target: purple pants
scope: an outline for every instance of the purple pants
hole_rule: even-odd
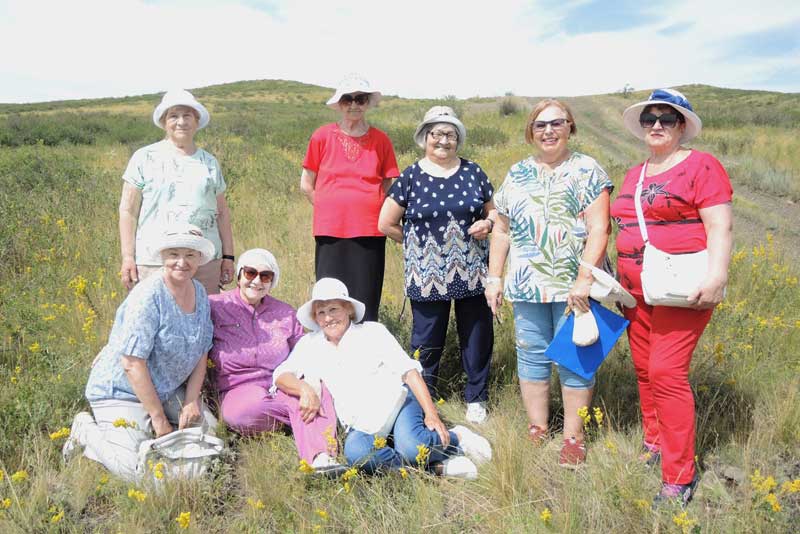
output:
[[[323,384],[320,401],[324,416],[318,415],[309,424],[302,421],[299,405],[299,398],[291,396],[279,390],[274,396],[269,393],[268,388],[256,383],[238,385],[223,394],[221,404],[221,415],[225,423],[233,430],[243,435],[251,435],[266,431],[278,430],[284,424],[290,425],[300,457],[310,463],[319,453],[328,452],[335,456],[336,440],[336,415],[331,395]]]

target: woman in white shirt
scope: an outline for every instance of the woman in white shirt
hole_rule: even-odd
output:
[[[322,278],[314,286],[311,299],[298,309],[297,319],[312,332],[298,342],[288,359],[274,371],[274,383],[281,391],[300,398],[301,413],[305,416],[315,415],[320,409],[319,392],[321,380],[332,394],[339,421],[345,428],[344,453],[348,464],[360,466],[367,473],[409,465],[432,468],[437,474],[473,479],[477,477],[477,464],[491,459],[491,448],[487,440],[461,425],[448,430],[442,421],[423,379],[419,362],[409,357],[388,330],[378,322],[358,323],[363,319],[365,307],[363,303],[350,297],[347,287],[341,281],[331,278]],[[392,441],[377,439],[392,436]]]

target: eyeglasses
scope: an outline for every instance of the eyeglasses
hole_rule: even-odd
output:
[[[642,128],[646,128],[648,129],[654,127],[655,123],[659,122],[663,128],[674,128],[680,121],[680,117],[675,113],[664,113],[660,115],[656,115],[652,113],[642,113],[639,118],[639,122]]]
[[[535,132],[544,132],[549,124],[553,129],[562,129],[566,127],[570,122],[567,118],[560,118],[549,121],[534,121],[531,125],[531,129]]]
[[[266,283],[271,282],[275,274],[271,271],[258,271],[251,267],[246,266],[241,268],[241,272],[244,276],[246,280],[250,281],[254,280],[256,276],[259,276],[261,282]]]
[[[431,130],[433,131],[429,131],[429,135],[436,141],[439,141],[445,138],[449,141],[454,142],[458,140],[458,134],[455,132],[447,132],[437,131]]]
[[[363,93],[355,95],[349,94],[345,94],[340,98],[339,102],[346,105],[350,105],[354,102],[358,105],[364,105],[368,103],[370,99],[370,95],[366,93]]]

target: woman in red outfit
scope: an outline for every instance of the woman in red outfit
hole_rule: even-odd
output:
[[[378,103],[381,93],[372,89],[367,81],[355,76],[350,76],[342,81],[327,105],[340,113],[341,117],[337,123],[324,125],[315,131],[311,137],[303,165],[300,188],[314,207],[313,231],[316,243],[315,254],[315,272],[317,280],[327,277],[339,279],[349,288],[351,296],[366,305],[364,320],[377,321],[384,273],[385,251],[385,237],[378,229],[378,216],[387,191],[399,173],[392,143],[385,133],[369,125],[365,119],[366,110]]]
[[[636,297],[637,307],[624,310],[629,323],[628,335],[639,388],[644,436],[644,445],[652,460],[661,458],[662,488],[655,500],[678,499],[685,505],[691,498],[697,482],[694,462],[695,452],[695,406],[688,374],[693,351],[711,317],[714,308],[723,298],[732,243],[732,190],[727,173],[719,161],[709,154],[681,146],[699,133],[703,124],[684,95],[670,88],[653,91],[648,100],[625,109],[623,120],[629,131],[644,141],[650,152],[648,160],[628,171],[610,213],[620,228],[616,243],[618,254],[618,269],[621,283]],[[704,281],[687,299],[687,307],[651,306],[645,303],[640,278],[644,245],[635,210],[635,188],[645,164],[641,204],[650,242],[659,249],[674,254],[708,251],[709,271]]]

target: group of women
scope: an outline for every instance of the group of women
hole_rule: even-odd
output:
[[[549,388],[552,363],[544,353],[570,309],[587,313],[593,277],[590,267],[604,264],[612,215],[620,231],[616,241],[620,282],[636,298],[636,306],[624,311],[640,395],[647,463],[661,462],[662,488],[657,498],[690,501],[697,479],[694,463],[694,403],[687,376],[692,353],[725,289],[731,245],[731,185],[725,170],[713,156],[682,146],[700,132],[702,124],[686,98],[675,90],[660,90],[624,111],[623,123],[651,151],[647,161],[629,171],[613,204],[613,184],[596,160],[568,148],[578,126],[568,105],[554,98],[540,101],[525,123],[525,140],[536,148],[535,154],[513,165],[496,194],[481,165],[457,155],[467,138],[467,129],[450,107],[435,106],[427,112],[413,135],[425,155],[400,173],[389,136],[368,124],[364,115],[382,96],[363,79],[349,76],[327,103],[342,117],[312,134],[303,164],[301,189],[313,205],[316,282],[309,301],[296,310],[271,296],[281,274],[275,257],[264,248],[245,251],[234,268],[233,245],[224,181],[215,158],[194,145],[194,133],[209,122],[208,111],[186,91],[169,91],[153,113],[153,121],[166,131],[166,139],[135,152],[125,173],[120,215],[123,283],[132,290],[117,312],[109,340],[93,366],[85,392],[93,412],[77,415],[64,453],[79,449],[120,475],[135,479],[136,448],[142,440],[201,423],[210,433],[217,422],[200,399],[209,357],[222,420],[239,434],[253,434],[290,425],[300,457],[319,470],[338,468],[339,440],[347,463],[373,472],[417,463],[448,476],[477,477],[477,466],[491,458],[490,442],[465,426],[445,427],[432,400],[453,301],[466,383],[467,422],[479,425],[487,419],[487,387],[493,343],[493,318],[505,298],[513,304],[520,389],[528,421],[527,436],[536,446],[549,440]],[[673,255],[708,250],[708,275],[681,307],[646,304],[640,278],[645,238],[639,230],[639,217],[650,231],[649,243]],[[405,288],[413,312],[410,352],[406,352],[377,320],[383,279],[385,236],[403,244]],[[580,408],[590,405],[594,382],[558,365],[565,414],[559,465],[575,468],[587,461]],[[217,295],[220,286],[236,278],[236,287]],[[633,194],[639,181],[644,194]]]

